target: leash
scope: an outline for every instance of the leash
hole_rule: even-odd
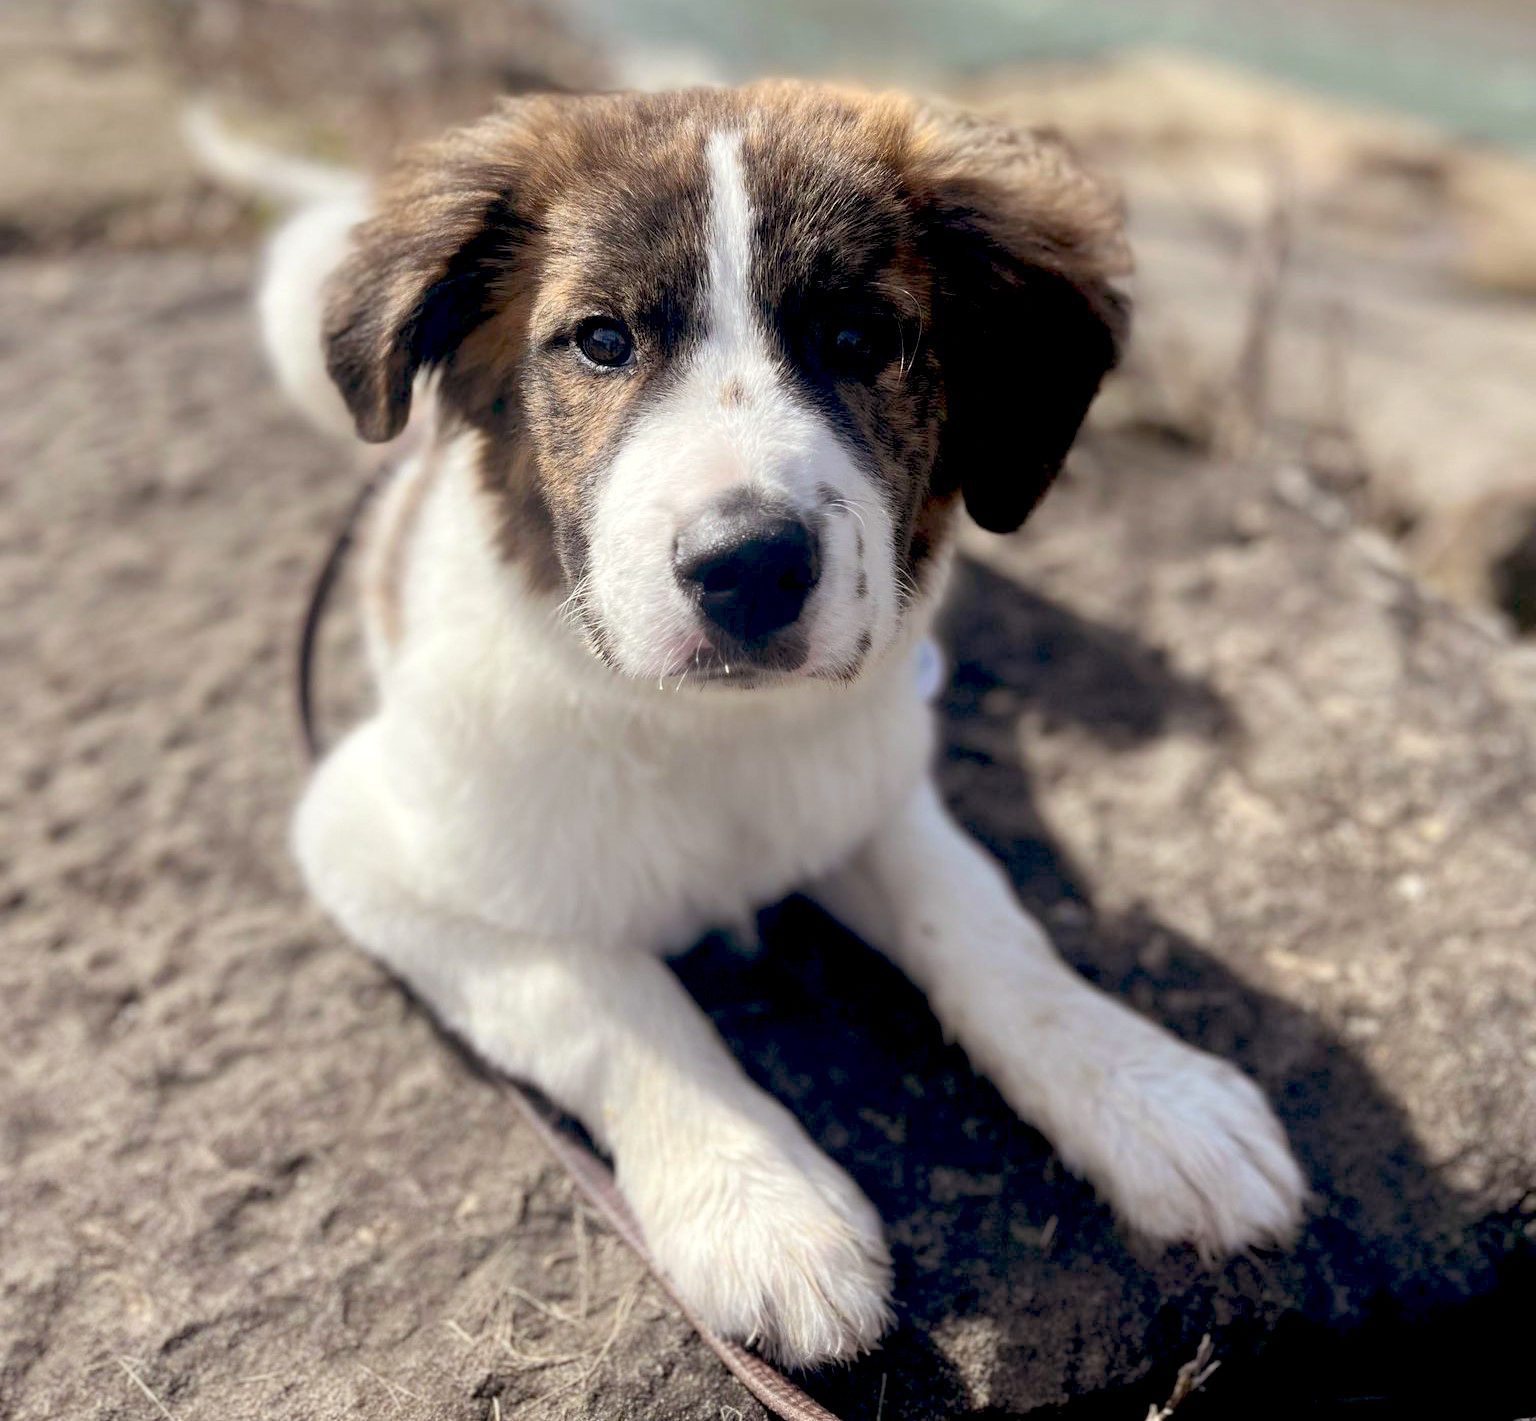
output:
[[[555,1161],[563,1167],[582,1196],[642,1261],[702,1340],[756,1400],[785,1421],[839,1421],[834,1416],[758,1355],[714,1332],[683,1299],[647,1249],[641,1227],[616,1184],[612,1172],[597,1155],[560,1128],[557,1117],[520,1084],[500,1076],[506,1095]],[[313,765],[323,752],[315,717],[315,653],[321,625],[365,513],[386,481],[393,465],[385,461],[374,469],[346,509],[327,554],[311,586],[300,631],[296,668],[297,720],[307,758]]]
[[[316,726],[315,703],[315,653],[319,632],[337,580],[344,567],[364,514],[385,481],[391,465],[382,462],[374,468],[345,511],[330,548],[311,586],[302,623],[297,651],[295,684],[299,730],[307,759],[312,766],[321,757],[322,748]]]
[[[524,1088],[509,1080],[506,1088],[514,1104],[554,1158],[564,1167],[581,1193],[640,1258],[698,1335],[755,1398],[784,1421],[839,1421],[834,1416],[758,1355],[712,1331],[680,1295],[648,1251],[639,1224],[616,1185],[611,1171],[594,1153],[565,1133]]]

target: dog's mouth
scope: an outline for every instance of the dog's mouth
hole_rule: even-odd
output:
[[[698,671],[683,672],[676,680],[685,685],[718,687],[737,690],[750,690],[773,684],[781,684],[794,678],[780,672],[765,671],[747,666],[725,664]]]
[[[770,635],[746,643],[715,628],[700,628],[674,659],[674,675],[685,675],[701,684],[719,684],[742,688],[802,679],[811,671],[811,638],[807,625],[799,623]]]
[[[806,679],[801,669],[805,661],[804,652],[789,658],[755,657],[738,649],[711,649],[695,658],[681,663],[660,678],[664,685],[679,686],[717,687],[735,690],[746,690],[791,683]]]
[[[582,616],[579,621],[587,651],[617,677],[670,690],[709,687],[743,690],[790,684],[806,679],[806,648],[755,651],[737,646],[719,646],[703,635],[693,636],[657,667],[648,670],[625,663],[627,659],[616,653],[611,635],[590,617]]]

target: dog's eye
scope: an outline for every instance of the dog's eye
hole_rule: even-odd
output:
[[[833,342],[833,353],[839,364],[854,365],[867,363],[872,353],[873,348],[871,339],[867,331],[859,327],[850,326],[839,329],[836,333]]]
[[[574,341],[581,354],[594,365],[605,368],[614,368],[627,364],[633,356],[633,339],[627,326],[617,318],[604,316],[589,319],[578,328]]]
[[[872,379],[896,356],[895,345],[898,333],[894,322],[882,323],[873,318],[844,319],[824,325],[820,332],[821,359],[829,373],[838,378],[863,380]]]

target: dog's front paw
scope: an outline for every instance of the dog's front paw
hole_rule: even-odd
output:
[[[733,1121],[709,1138],[698,1139],[685,1157],[621,1162],[621,1181],[641,1220],[651,1252],[685,1301],[718,1334],[754,1344],[773,1359],[797,1368],[848,1358],[872,1347],[891,1322],[889,1256],[877,1212],[848,1176],[825,1157],[787,1116],[764,1127]]]
[[[1066,1163],[1090,1180],[1133,1233],[1159,1243],[1191,1243],[1208,1261],[1256,1246],[1283,1243],[1295,1234],[1308,1191],[1282,1128],[1258,1086],[1233,1066],[1183,1043],[1128,1013],[1112,1056],[1058,1144]]]

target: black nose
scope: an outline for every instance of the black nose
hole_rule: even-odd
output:
[[[675,572],[687,592],[696,597],[705,617],[737,642],[751,649],[797,621],[820,574],[816,536],[804,522],[779,510],[747,505],[710,512],[695,522],[679,537],[675,554]]]

